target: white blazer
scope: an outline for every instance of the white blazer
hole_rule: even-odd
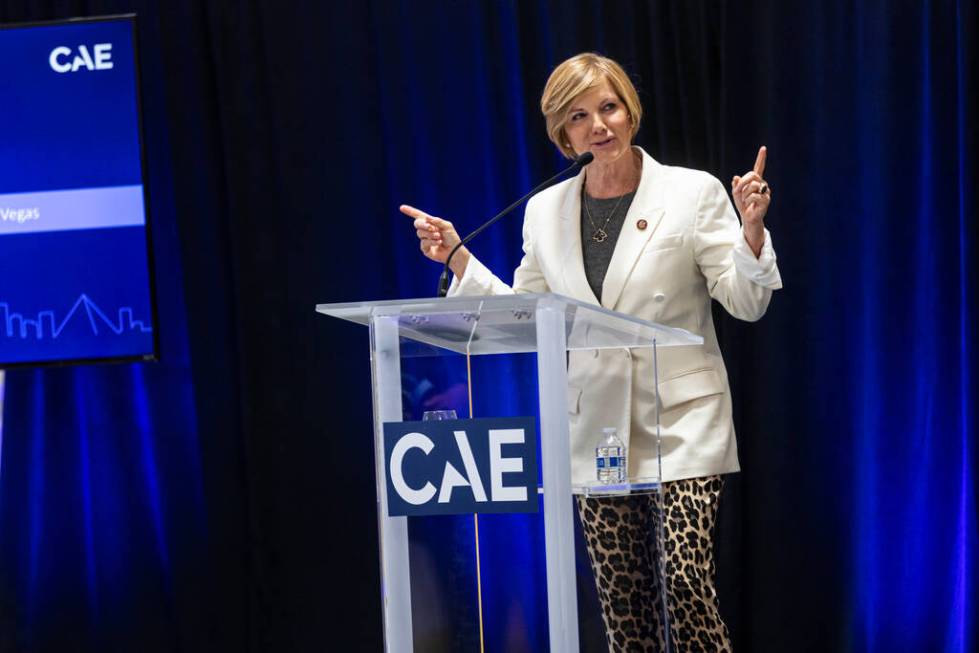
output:
[[[580,201],[585,172],[535,195],[527,204],[523,230],[523,259],[514,274],[513,286],[506,285],[473,256],[461,280],[454,280],[449,295],[471,295],[554,292],[657,323],[684,329],[704,337],[704,346],[659,348],[658,357],[663,480],[667,481],[739,471],[729,384],[711,316],[711,297],[718,301],[736,318],[754,322],[765,313],[772,293],[781,283],[768,231],[761,256],[756,260],[746,243],[724,186],[708,173],[660,164],[642,150],[642,177],[619,236],[603,285],[601,303],[594,295],[585,277],[580,228]],[[604,427],[615,426],[628,449],[630,478],[655,477],[658,473],[656,458],[654,387],[651,349],[570,351],[568,392],[573,484],[581,484],[595,480],[595,448]]]

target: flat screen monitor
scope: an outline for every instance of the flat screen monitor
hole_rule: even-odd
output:
[[[0,25],[0,367],[60,363],[155,359],[157,354],[157,324],[152,280],[139,95],[139,83],[134,15],[38,24]]]

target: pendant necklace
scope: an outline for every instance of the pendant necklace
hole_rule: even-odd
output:
[[[585,208],[586,215],[594,230],[590,238],[596,243],[602,243],[608,239],[608,234],[605,230],[611,219],[615,214],[625,196],[626,195],[622,195],[611,211],[607,216],[601,227],[597,226],[591,214],[586,197],[584,185],[582,185],[582,203]]]

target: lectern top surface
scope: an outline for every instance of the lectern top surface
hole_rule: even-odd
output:
[[[415,342],[423,347],[417,354],[438,353],[424,348],[442,349],[458,353],[487,354],[532,352],[537,350],[536,314],[541,309],[562,312],[565,317],[568,350],[638,347],[696,345],[704,343],[702,338],[684,330],[660,325],[556,294],[516,294],[510,295],[410,299],[316,305],[317,312],[365,325],[379,319],[396,321],[402,339]]]

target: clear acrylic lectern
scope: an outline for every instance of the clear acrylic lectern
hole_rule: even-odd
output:
[[[461,354],[468,370],[470,357],[492,354],[536,354],[540,429],[540,464],[542,480],[548,633],[551,652],[572,653],[579,651],[572,493],[622,493],[659,490],[659,478],[633,479],[621,486],[572,486],[571,480],[566,351],[570,350],[649,347],[656,347],[703,344],[701,338],[682,330],[662,326],[555,294],[521,294],[503,296],[463,297],[317,305],[319,313],[367,325],[370,330],[374,416],[375,450],[385,649],[390,653],[413,652],[412,597],[407,517],[388,517],[383,444],[383,423],[404,421],[407,394],[402,386],[404,366],[413,357]],[[470,405],[472,401],[472,382],[466,377]],[[480,606],[480,638],[482,642],[482,610]]]

